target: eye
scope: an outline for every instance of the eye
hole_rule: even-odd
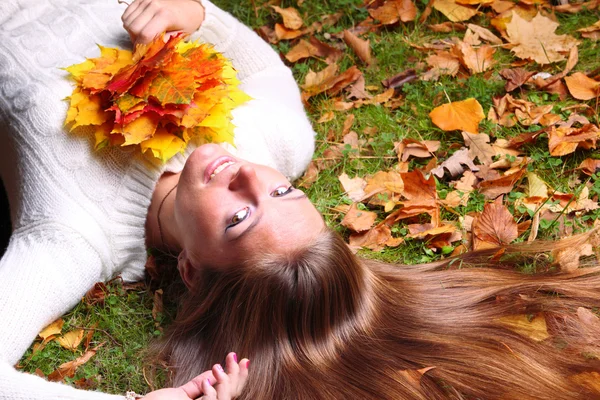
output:
[[[245,207],[234,214],[230,221],[229,225],[227,226],[227,230],[228,229],[240,223],[246,219],[250,214],[250,211],[248,207]]]
[[[279,197],[284,196],[288,194],[295,189],[294,188],[293,186],[286,187],[282,186],[274,190],[271,194],[272,197]]]

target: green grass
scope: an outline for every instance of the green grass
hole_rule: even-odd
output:
[[[330,224],[346,236],[350,233],[339,226],[342,216],[334,207],[352,203],[343,193],[338,177],[343,171],[351,176],[366,176],[395,165],[393,143],[407,137],[442,141],[439,162],[463,145],[463,138],[456,132],[444,132],[434,125],[428,115],[433,108],[447,102],[473,97],[479,101],[486,114],[491,106],[493,97],[505,95],[504,82],[498,72],[504,68],[509,68],[515,59],[510,50],[498,47],[494,57],[496,64],[491,72],[454,78],[445,76],[435,82],[415,81],[403,86],[401,92],[405,103],[395,111],[381,106],[365,106],[345,112],[335,112],[334,120],[320,124],[315,123],[319,117],[332,108],[332,100],[323,94],[313,97],[307,110],[318,134],[315,159],[321,159],[331,144],[325,140],[329,135],[339,142],[345,117],[351,113],[356,116],[352,130],[357,132],[359,139],[370,140],[368,157],[353,157],[351,151],[344,151],[344,157],[320,172],[317,181],[305,191]],[[109,285],[109,293],[104,303],[91,306],[82,301],[74,310],[65,316],[65,332],[74,326],[96,327],[91,346],[105,343],[90,361],[78,369],[74,380],[88,379],[91,388],[114,393],[124,393],[127,389],[143,393],[150,390],[148,381],[160,386],[162,377],[152,378],[149,371],[144,371],[143,351],[152,339],[159,336],[167,318],[161,315],[156,322],[152,316],[153,296],[147,287],[126,291],[118,280]],[[349,49],[339,63],[341,71],[355,64],[364,72],[366,84],[379,87],[373,94],[383,91],[382,80],[415,66],[422,72],[428,55],[410,44],[421,45],[437,39],[462,38],[463,32],[441,34],[432,32],[422,23],[406,23],[367,35],[377,62],[367,69]],[[547,139],[543,134],[535,144],[525,145],[522,150],[534,161],[528,166],[557,191],[577,194],[587,183],[591,196],[600,196],[600,173],[588,178],[574,170],[584,158],[599,158],[596,150],[580,150],[564,157],[551,157],[548,152]],[[304,1],[299,8],[296,1],[282,1],[281,7],[297,7],[305,18],[306,26],[318,20],[323,15],[343,11],[344,15],[335,26],[326,27],[316,35],[322,41],[364,20],[368,15],[362,0],[338,0]],[[362,249],[360,255],[391,262],[414,263],[428,262],[443,256],[428,249],[426,242],[408,239],[403,245],[376,253]],[[30,348],[20,363],[22,370],[32,372],[39,368],[46,376],[61,364],[82,355],[82,348],[74,352],[63,349],[54,341],[34,356]],[[271,8],[260,7],[256,16],[251,1],[222,0],[214,2],[231,12],[242,21],[255,28],[267,24],[271,27],[281,19]],[[566,118],[570,112],[562,109],[580,103],[569,97],[561,101],[557,96],[534,90],[516,90],[513,96],[523,96],[537,105],[554,104],[554,112]],[[560,25],[558,33],[579,36],[575,30],[598,21],[600,10],[570,14],[556,14]],[[600,41],[581,40],[576,71],[591,71],[600,68]],[[442,209],[442,219],[453,221],[470,213],[482,211],[486,200],[481,194],[472,193],[467,206],[460,206],[453,210]],[[480,130],[496,138],[509,138],[524,132],[536,131],[540,126],[505,128],[483,121]],[[519,222],[528,219],[528,213],[517,204],[526,184],[526,179],[513,193],[505,197],[505,201]],[[311,59],[290,66],[300,84],[309,70],[320,70],[327,65],[323,62]],[[580,216],[570,223],[578,231],[600,217],[597,210]],[[540,238],[554,238],[558,236],[558,223],[546,221],[540,224]],[[530,64],[525,67],[554,74],[564,70],[566,61],[544,66]],[[437,180],[437,191],[443,199],[451,189],[449,177]],[[593,110],[588,117],[592,123],[600,123],[598,105],[593,100],[586,102]],[[445,22],[446,18],[434,9],[427,22],[431,24]],[[488,18],[483,14],[469,22],[490,28]],[[292,47],[292,42],[281,42],[273,47],[282,54]],[[392,227],[395,236],[406,235],[407,229],[403,224]],[[410,160],[410,169],[422,166],[429,160]],[[378,132],[373,136],[365,135],[365,129],[377,126]],[[427,1],[419,0],[417,5],[421,13]],[[534,264],[523,267],[527,271],[535,270]],[[382,219],[386,214],[380,209],[375,209]],[[527,237],[527,231],[519,240]]]

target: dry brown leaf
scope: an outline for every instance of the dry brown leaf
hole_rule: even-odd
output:
[[[49,325],[44,328],[38,335],[41,338],[45,341],[49,338],[53,336],[55,336],[61,333],[63,325],[64,325],[64,320],[61,318],[60,318]]]
[[[308,166],[304,174],[300,179],[298,185],[299,187],[308,188],[316,181],[318,177],[319,169],[317,165],[314,161],[311,161]]]
[[[106,285],[102,282],[97,282],[92,289],[87,292],[85,296],[85,302],[90,305],[103,304],[105,298],[108,292]]]
[[[502,203],[504,198],[498,197],[494,202],[485,204],[482,214],[475,219],[472,226],[474,250],[499,246],[508,245],[518,237],[518,232],[517,225],[512,214],[508,210]]]
[[[369,99],[372,97],[368,92],[365,87],[365,80],[364,75],[361,75],[353,84],[348,87],[346,91],[349,99],[354,99],[358,100]],[[353,103],[351,108],[357,106]]]
[[[578,148],[588,149],[592,149],[596,148],[596,142],[600,137],[600,130],[594,124],[586,124],[580,128],[564,127],[552,127],[548,134],[549,138],[548,145],[551,156],[561,156],[572,153]]]
[[[428,25],[428,28],[435,32],[443,33],[458,32],[464,31],[467,29],[464,24],[450,21],[445,21],[447,22],[436,24]]]
[[[581,169],[583,173],[590,176],[594,174],[599,171],[600,171],[600,160],[596,159],[587,158],[579,165],[577,169]]]
[[[445,224],[435,227],[430,223],[425,224],[410,224],[406,226],[409,230],[407,237],[418,239],[424,239],[429,237],[437,236],[446,233],[451,233],[456,231],[456,227],[453,225]]]
[[[347,196],[352,200],[356,202],[361,201],[365,195],[364,189],[366,186],[366,181],[362,178],[359,177],[351,178],[345,173],[342,173],[338,178]]]
[[[535,341],[542,341],[550,337],[547,328],[545,317],[543,314],[537,314],[531,319],[529,315],[523,314],[518,315],[507,316],[496,319],[496,321],[510,330],[521,335],[529,338]]]
[[[416,170],[409,172],[400,174],[404,184],[404,190],[402,194],[407,200],[402,202],[403,208],[399,210],[399,214],[389,216],[397,220],[424,213],[431,215],[431,223],[435,226],[440,226],[440,212],[438,204],[438,195],[435,180],[431,175],[427,180],[420,170]]]
[[[506,27],[509,42],[515,46],[510,49],[516,56],[522,59],[532,59],[539,64],[546,64],[564,60],[565,58],[564,54],[568,53],[570,49],[579,43],[576,39],[568,35],[557,35],[554,33],[559,24],[552,20],[538,13],[530,22],[522,18],[518,13],[513,11],[511,20]]]
[[[447,17],[450,21],[455,22],[465,21],[468,20],[478,13],[476,9],[459,4],[454,0],[435,0],[432,7],[439,11]]]
[[[84,329],[75,329],[61,336],[56,338],[56,342],[57,342],[64,348],[70,350],[76,350],[79,346],[84,336]]]
[[[447,194],[445,199],[440,199],[440,203],[446,206],[453,208],[460,206],[466,206],[468,203],[470,192],[466,192],[455,190]]]
[[[469,70],[471,74],[481,73],[491,68],[495,63],[493,56],[496,49],[488,45],[484,45],[477,48],[476,49],[466,43],[462,42],[455,45],[455,51],[459,54],[459,58],[462,64]]]
[[[469,154],[469,150],[466,148],[462,148],[454,153],[447,159],[438,166],[430,171],[434,175],[441,179],[444,175],[444,169],[447,169],[452,177],[455,178],[461,175],[465,170],[464,164],[472,171],[479,171],[479,167],[473,163],[473,158]]]
[[[365,200],[370,198],[369,203],[375,205],[385,206],[386,202],[395,202],[399,200],[399,194],[402,194],[404,190],[404,185],[401,174],[393,170],[389,171],[379,171],[372,176],[366,179],[367,184],[364,189],[365,195]]]
[[[456,76],[460,68],[460,61],[456,56],[446,51],[442,51],[427,57],[426,61],[428,65],[432,67],[431,69],[424,73],[420,78],[425,81],[436,80],[441,76],[444,75]]]
[[[581,32],[582,37],[596,41],[600,39],[600,20],[588,27],[578,29],[579,32]]]
[[[494,34],[489,30],[480,26],[473,24],[468,24],[467,26],[472,32],[476,33],[479,37],[480,38],[488,42],[496,45],[500,45],[503,43],[501,39]]]
[[[284,25],[277,23],[276,22],[274,30],[277,41],[284,40],[291,40],[300,37],[306,33],[302,30],[294,30],[286,28]]]
[[[466,132],[462,132],[463,137],[465,144],[469,149],[469,156],[473,159],[478,158],[480,163],[484,165],[490,165],[495,154],[495,150],[489,143],[490,139],[487,134],[473,134]]]
[[[93,349],[87,351],[81,356],[72,361],[67,362],[60,365],[55,371],[48,375],[47,379],[54,382],[63,381],[65,377],[73,378],[78,367],[84,364],[90,360],[96,353],[99,348],[105,344],[101,343]]]
[[[441,144],[441,141],[429,141],[431,140],[418,141],[414,139],[406,138],[399,142],[394,142],[394,148],[400,161],[405,162],[411,157],[424,158],[432,157],[434,152],[438,150]]]
[[[535,72],[528,71],[522,68],[515,68],[513,69],[504,69],[499,72],[501,76],[505,78],[507,82],[506,81],[505,90],[508,92],[520,87],[528,81],[535,73]]]
[[[569,91],[573,97],[579,100],[589,100],[600,96],[600,82],[590,78],[581,72],[577,72],[569,76],[565,77],[565,82]]]
[[[333,111],[328,111],[321,115],[321,116],[317,121],[317,123],[321,124],[333,120],[335,117],[335,115]]]
[[[356,249],[364,247],[374,251],[379,251],[383,250],[385,246],[391,247],[395,247],[403,242],[403,238],[396,238],[392,237],[390,228],[385,224],[379,224],[368,231],[361,233],[350,234],[349,241],[350,246]]]
[[[274,5],[273,4],[272,8],[283,17],[283,21],[285,28],[292,30],[297,30],[301,28],[304,24],[301,16],[299,12],[295,8],[291,7],[284,9]]]
[[[320,72],[315,73],[314,71],[310,70],[306,76],[304,85],[301,86],[303,90],[302,97],[303,101],[307,102],[310,97],[320,93],[326,93],[330,95],[334,95],[338,93],[346,87],[357,80],[362,74],[354,65],[341,74],[337,75],[338,68],[337,64],[331,64]]]
[[[340,60],[343,55],[342,51],[318,40],[314,37],[310,37],[310,40],[302,40],[291,49],[285,56],[288,61],[293,63],[304,58],[313,57],[320,58],[324,58],[327,63],[330,64],[334,63]]]
[[[477,187],[480,193],[483,194],[486,199],[496,199],[498,196],[509,193],[513,190],[515,184],[523,177],[525,169],[523,168],[513,173],[508,173],[500,177],[490,179],[486,179],[478,183]]]
[[[163,311],[163,289],[159,289],[154,292],[153,299],[153,301],[152,316],[155,321],[158,321],[159,316]]]
[[[379,7],[369,10],[369,14],[375,19],[379,21],[384,25],[394,24],[399,21],[405,22],[414,21],[418,10],[411,0],[389,0]]]
[[[444,104],[433,109],[429,114],[434,124],[445,131],[456,130],[460,130],[472,133],[478,133],[478,126],[485,116],[482,108],[478,101],[474,98],[471,98],[461,101]]]
[[[552,254],[554,261],[559,265],[561,272],[573,272],[579,268],[580,262],[580,257],[585,256],[590,256],[594,254],[592,243],[586,242],[577,246],[573,246],[553,251]]]
[[[353,203],[341,222],[342,225],[351,230],[355,232],[360,232],[365,231],[371,229],[377,218],[377,213],[369,211],[359,210],[357,206],[357,203]]]
[[[365,40],[361,39],[348,30],[344,30],[343,35],[343,39],[345,43],[349,46],[364,63],[368,65],[372,64],[373,60],[371,53],[371,49],[369,40]]]

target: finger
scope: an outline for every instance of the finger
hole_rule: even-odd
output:
[[[204,392],[202,386],[207,379],[210,385],[214,385],[217,381],[212,372],[213,371],[206,371],[201,374],[197,376],[190,381],[180,387],[186,394],[190,399],[194,399],[200,396]]]
[[[239,372],[239,367],[237,358],[237,354],[233,352],[230,352],[226,357],[226,368],[227,374],[233,374],[237,375]]]
[[[134,0],[134,1],[130,3],[126,9],[121,17],[121,19],[124,23],[131,15],[145,0]]]
[[[151,41],[158,35],[168,30],[171,25],[170,14],[168,10],[162,9],[156,12],[151,20],[149,20],[145,26],[138,32],[137,37],[137,42],[143,43],[147,43]]]
[[[210,383],[209,380],[204,380],[202,383],[203,396],[199,399],[204,400],[218,400],[216,399],[222,400],[220,399],[222,398],[218,397],[218,393],[215,389]]]
[[[147,12],[145,12],[140,15],[128,25],[125,26],[127,30],[130,34],[134,34],[137,37],[138,41],[147,25],[152,21],[154,17],[154,13],[150,10]]]
[[[136,2],[132,3],[132,7],[137,2],[137,6],[126,15],[124,14],[122,18],[124,25],[130,25],[141,15],[145,12],[148,12],[148,10],[152,5],[152,0],[136,0]]]
[[[250,360],[249,360],[245,358],[239,362],[239,366],[240,370],[238,379],[237,388],[236,393],[235,391],[235,396],[239,396],[244,388],[247,381],[249,370]]]
[[[230,377],[224,370],[220,364],[216,364],[213,368],[213,373],[218,382],[215,387],[217,394],[217,398],[220,400],[230,400],[234,394],[233,392],[236,388],[232,382]],[[237,373],[235,381],[236,379],[235,385],[237,385]]]

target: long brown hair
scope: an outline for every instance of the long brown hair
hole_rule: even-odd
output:
[[[576,379],[586,372],[598,380],[600,369],[600,322],[588,311],[600,305],[600,267],[594,265],[566,274],[547,269],[529,276],[514,269],[530,255],[562,247],[579,246],[589,237],[585,234],[557,243],[537,243],[503,249],[500,257],[497,249],[468,253],[458,258],[417,266],[393,265],[354,256],[340,237],[332,231],[326,229],[312,245],[283,256],[267,255],[251,263],[224,271],[204,270],[198,277],[197,290],[191,291],[183,299],[176,319],[156,348],[159,357],[168,360],[174,371],[173,385],[181,385],[223,358],[231,350],[251,360],[250,377],[240,399],[600,399],[600,392]],[[501,318],[506,316],[543,313],[551,337],[542,341],[536,341],[507,327]],[[587,323],[582,322],[582,314],[588,317]]]

